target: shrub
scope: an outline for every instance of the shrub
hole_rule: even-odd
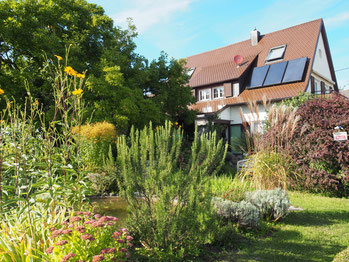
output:
[[[292,146],[289,152],[295,167],[297,173],[302,175],[302,179],[298,185],[312,191],[330,192],[335,195],[340,196],[348,196],[349,166],[349,141],[334,141],[333,134],[335,126],[342,126],[345,131],[349,132],[349,100],[341,95],[334,94],[326,97],[317,97],[303,104],[298,108],[297,113],[300,118],[295,130],[295,136],[292,141]]]
[[[237,226],[248,227],[258,227],[260,224],[260,214],[258,209],[252,204],[243,200],[243,201],[237,203],[229,200],[225,200],[218,197],[212,198],[212,203],[214,207],[215,212],[221,217],[225,219],[226,221],[230,221],[239,225]]]
[[[210,190],[207,186],[209,174],[215,174],[223,163],[226,151],[222,140],[217,141],[215,133],[203,134],[199,138],[196,131],[191,148],[191,158],[183,163],[181,158],[182,142],[182,128],[174,129],[168,121],[165,126],[161,127],[154,131],[151,124],[140,131],[132,129],[128,143],[125,136],[119,138],[117,144],[118,154],[121,176],[118,181],[121,195],[125,197],[128,203],[130,215],[127,223],[131,231],[147,250],[148,254],[155,260],[174,260],[189,256],[198,254],[200,245],[210,241],[211,229],[213,218]]]
[[[287,158],[283,154],[272,151],[263,150],[256,153],[249,158],[250,163],[246,167],[242,169],[240,174],[237,176],[244,181],[250,182],[257,190],[268,189],[272,189],[279,187],[286,189],[289,174],[288,163]]]
[[[53,261],[103,261],[101,260],[113,261],[117,259],[126,259],[130,257],[129,249],[133,246],[132,242],[132,238],[126,228],[116,229],[117,218],[110,216],[103,216],[89,212],[76,212],[71,214],[68,218],[60,224],[56,225],[50,229],[51,233],[50,239],[51,245],[45,251]]]
[[[349,247],[345,249],[336,255],[333,261],[334,262],[345,262],[349,261]]]
[[[76,134],[80,134],[82,142],[81,149],[82,157],[87,170],[94,170],[97,168],[101,168],[104,166],[105,162],[108,157],[109,151],[112,150],[111,146],[113,145],[117,137],[116,129],[114,125],[104,121],[105,122],[98,122],[98,123],[82,125],[81,127],[75,127],[73,131]]]
[[[286,191],[279,189],[273,190],[259,190],[246,193],[246,200],[258,208],[262,217],[268,221],[276,221],[287,214],[290,206],[290,201]]]

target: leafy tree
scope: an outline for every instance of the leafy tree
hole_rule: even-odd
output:
[[[193,101],[190,89],[187,85],[188,79],[183,69],[184,63],[173,59],[169,61],[168,57],[163,53],[159,59],[149,64],[145,58],[135,52],[136,45],[133,40],[137,35],[135,27],[129,19],[129,29],[123,30],[114,26],[111,18],[106,16],[102,7],[82,0],[5,0],[0,2],[0,86],[6,93],[8,97],[13,97],[19,102],[23,102],[26,95],[25,88],[25,80],[31,87],[32,95],[38,99],[48,114],[52,112],[51,88],[43,69],[43,65],[46,58],[43,54],[53,61],[56,55],[63,56],[69,48],[69,65],[79,72],[87,71],[89,89],[85,91],[85,97],[88,104],[88,112],[93,115],[92,122],[107,120],[117,125],[120,131],[127,131],[131,125],[142,127],[151,120],[155,123],[162,123],[167,119],[189,124],[194,118],[196,114],[187,108]],[[149,90],[153,96],[149,98]]]

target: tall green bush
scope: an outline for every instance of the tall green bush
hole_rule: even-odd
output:
[[[199,137],[196,131],[191,148],[191,156],[189,160],[183,160],[181,156],[183,137],[182,128],[174,128],[169,121],[164,126],[153,130],[152,124],[140,131],[132,128],[129,140],[126,136],[120,137],[117,142],[118,160],[120,167],[121,177],[118,182],[121,193],[128,202],[130,214],[128,221],[128,225],[131,231],[154,259],[169,260],[174,260],[182,258],[188,255],[197,255],[199,245],[209,242],[212,231],[209,225],[212,225],[211,198],[210,190],[207,186],[209,174],[216,174],[223,163],[227,149],[222,140],[218,141],[215,133],[203,134]]]

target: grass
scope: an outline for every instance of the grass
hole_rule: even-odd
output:
[[[349,246],[349,199],[332,198],[306,193],[292,192],[290,195],[292,206],[301,207],[305,210],[303,211],[292,212],[283,220],[276,224],[276,229],[269,237],[250,239],[241,241],[238,252],[233,250],[221,252],[216,256],[215,261],[278,261],[286,262],[287,261],[332,261],[337,254]]]

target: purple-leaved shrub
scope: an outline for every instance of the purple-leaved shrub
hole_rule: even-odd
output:
[[[323,96],[314,98],[299,106],[296,113],[300,118],[296,126],[290,149],[288,152],[291,157],[295,171],[299,174],[301,179],[298,184],[313,191],[330,192],[335,195],[340,196],[348,196],[349,184],[349,141],[334,141],[333,135],[334,127],[341,126],[343,130],[349,132],[349,100],[340,94],[335,93],[329,96]]]

